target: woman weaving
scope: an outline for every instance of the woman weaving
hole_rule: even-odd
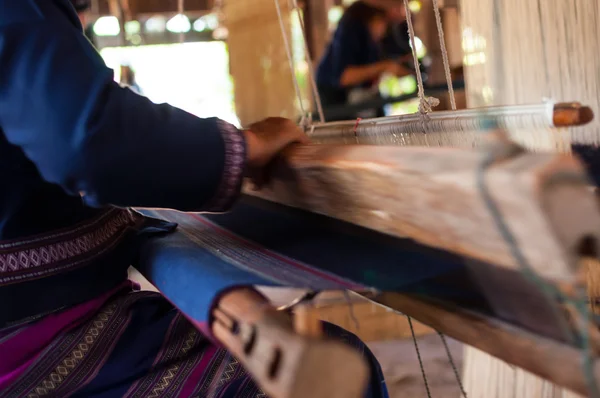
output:
[[[391,58],[397,55],[398,51],[391,51],[390,48],[396,50],[397,44],[392,40],[384,40],[389,32],[389,13],[385,8],[381,8],[362,0],[354,3],[346,10],[340,21],[332,39],[318,67],[316,76],[319,94],[324,107],[329,107],[362,102],[379,97],[378,82],[385,73],[400,77],[412,74],[409,69],[404,67],[398,60]],[[377,117],[384,116],[382,107],[358,113],[337,116],[335,120],[346,120],[358,117]],[[390,58],[383,58],[387,54]]]
[[[69,0],[0,0],[0,176],[5,187],[0,191],[0,296],[4,304],[0,312],[0,397],[45,396],[117,397],[184,396],[255,397],[260,391],[243,370],[225,374],[232,357],[198,333],[186,319],[158,294],[138,291],[127,279],[128,266],[136,264],[138,246],[150,235],[172,231],[174,225],[144,217],[126,208],[130,206],[175,208],[184,211],[225,211],[231,207],[239,194],[243,175],[256,176],[289,143],[306,141],[301,131],[287,119],[268,119],[243,132],[218,119],[200,119],[168,105],[156,105],[113,82],[113,74],[83,35],[81,24]],[[373,375],[367,397],[386,396],[373,361]]]

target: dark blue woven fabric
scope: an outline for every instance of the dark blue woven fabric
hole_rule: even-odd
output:
[[[179,232],[150,240],[143,248],[139,267],[166,296],[195,321],[202,323],[207,322],[210,305],[222,292],[233,287],[247,285],[286,286],[319,289],[359,288],[364,287],[422,294],[456,302],[479,300],[471,291],[463,290],[453,282],[465,280],[466,262],[461,258],[428,248],[406,239],[396,239],[324,217],[252,199],[241,201],[231,213],[216,215],[206,215],[179,213],[171,211],[145,212],[150,215],[179,223]]]

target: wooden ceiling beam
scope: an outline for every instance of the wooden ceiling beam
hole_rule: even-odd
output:
[[[142,15],[168,14],[170,15],[178,13],[178,0],[122,0],[122,5],[129,18],[136,19]],[[214,2],[213,0],[185,0],[184,5],[184,9],[186,13],[198,15],[202,15],[212,11]],[[114,4],[119,0],[98,0],[96,9],[97,17],[112,15],[119,15],[114,13]]]

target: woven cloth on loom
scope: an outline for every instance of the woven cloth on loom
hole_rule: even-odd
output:
[[[141,270],[161,292],[201,328],[205,328],[212,302],[225,290],[244,285],[283,286],[309,288],[318,290],[348,288],[356,289],[367,288],[420,293],[452,301],[482,302],[481,297],[460,288],[454,281],[464,281],[465,260],[417,244],[410,240],[396,239],[331,219],[251,198],[244,198],[231,213],[218,215],[194,214],[160,210],[143,210],[144,214],[179,223],[179,228],[176,233],[153,239],[142,249]]]

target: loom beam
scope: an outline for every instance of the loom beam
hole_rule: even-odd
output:
[[[427,245],[514,270],[520,269],[506,240],[501,234],[477,183],[477,171],[485,154],[477,151],[448,148],[351,146],[308,145],[291,148],[275,166],[273,180],[268,187],[258,192],[246,187],[245,192],[271,201],[325,215],[401,238],[410,238]],[[600,238],[600,215],[595,198],[588,188],[585,173],[577,160],[565,155],[518,152],[504,161],[496,163],[486,171],[485,181],[489,192],[530,266],[546,279],[570,284],[583,279],[578,273],[580,253],[583,246]]]
[[[580,126],[590,123],[594,117],[593,110],[576,102],[555,104],[549,103],[508,106],[498,106],[451,111],[433,112],[424,117],[419,114],[413,114],[361,120],[359,123],[355,120],[317,124],[311,128],[310,137],[315,142],[325,144],[351,144],[404,145],[424,145],[457,146],[470,148],[478,143],[487,122],[491,120],[500,127],[514,132],[515,138],[519,138],[529,130]],[[423,138],[424,133],[432,136]]]

